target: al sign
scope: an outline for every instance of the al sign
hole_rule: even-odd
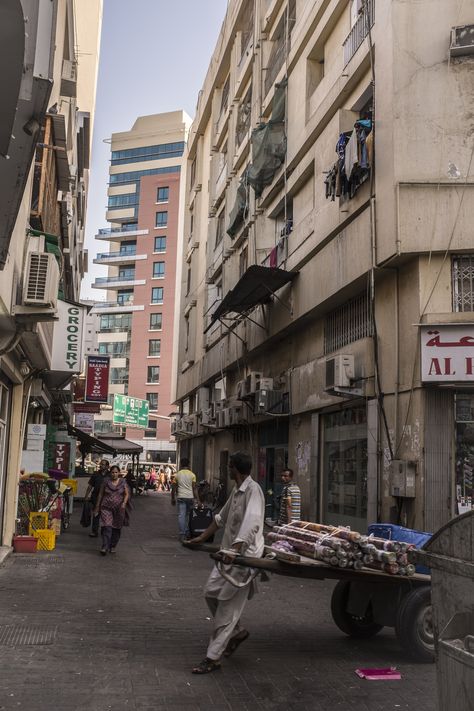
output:
[[[118,394],[114,394],[113,417],[113,424],[117,424],[129,427],[146,429],[148,427],[149,411],[149,401]]]
[[[474,382],[474,326],[466,325],[432,325],[421,327],[421,369],[423,382]]]
[[[61,372],[80,373],[82,369],[82,346],[83,324],[86,307],[75,303],[63,301],[58,299],[57,306],[57,310],[58,320],[54,322],[51,366],[49,370]]]

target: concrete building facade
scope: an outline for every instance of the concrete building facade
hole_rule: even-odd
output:
[[[17,516],[18,482],[20,468],[30,471],[43,471],[55,465],[56,444],[68,441],[65,429],[71,397],[69,388],[73,375],[82,371],[80,344],[84,309],[78,304],[80,283],[87,268],[87,252],[84,248],[84,229],[87,206],[89,163],[101,28],[102,0],[89,0],[79,3],[68,0],[43,1],[11,0],[0,9],[2,67],[5,75],[2,85],[2,116],[0,123],[0,428],[0,544],[10,546]],[[30,424],[46,425],[45,439],[40,443],[27,440]],[[72,439],[69,443],[69,460],[64,462],[64,469],[73,471],[76,444]]]
[[[431,531],[471,505],[474,458],[471,342],[474,304],[472,214],[474,206],[473,154],[473,75],[471,9],[443,0],[408,3],[397,0],[232,0],[200,96],[188,144],[188,169],[177,383],[178,416],[172,426],[182,453],[190,454],[195,471],[213,481],[227,480],[227,456],[234,448],[252,451],[255,475],[267,495],[268,513],[272,515],[282,467],[291,466],[302,491],[304,517],[364,530],[369,522],[388,520]]]
[[[182,178],[183,156],[190,120],[184,112],[177,111],[139,118],[129,132],[113,134],[111,145],[111,162],[107,219],[112,226],[98,231],[97,240],[111,242],[110,252],[98,254],[94,263],[108,265],[108,276],[96,279],[92,287],[107,290],[107,302],[97,304],[93,310],[99,317],[98,353],[110,355],[110,403],[117,392],[149,401],[150,417],[147,430],[127,429],[127,438],[143,446],[147,461],[167,461],[175,458],[175,443],[170,437],[171,388],[177,259],[182,231],[179,221],[182,198]],[[104,410],[94,423],[98,434],[114,430],[112,410]]]

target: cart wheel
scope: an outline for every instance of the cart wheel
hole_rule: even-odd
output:
[[[333,619],[335,623],[341,631],[350,636],[356,638],[369,638],[375,636],[384,626],[373,622],[372,608],[370,603],[364,616],[359,617],[349,614],[346,610],[350,587],[350,581],[339,581],[336,585],[333,591],[331,601],[331,610]]]
[[[431,591],[429,585],[411,590],[402,600],[398,610],[395,628],[397,637],[401,645],[414,660],[425,663],[430,663],[434,661],[435,657],[434,637],[432,620]]]

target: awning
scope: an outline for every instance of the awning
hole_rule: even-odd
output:
[[[80,441],[83,455],[89,453],[106,453],[114,455],[116,454],[116,449],[105,442],[102,441],[71,425],[67,425],[68,435]]]
[[[143,447],[140,445],[126,439],[122,438],[118,438],[108,437],[105,436],[100,438],[100,441],[107,444],[115,449],[116,454],[133,454],[140,455],[143,451]]]
[[[281,269],[252,264],[246,271],[233,289],[229,291],[211,317],[211,324],[230,312],[244,314],[259,304],[267,303],[275,292],[294,279],[298,272],[289,272]]]
[[[25,22],[22,7],[20,0],[3,0],[0,6],[0,39],[3,57],[8,59],[8,66],[4,65],[0,75],[0,94],[2,98],[0,106],[0,155],[7,156],[14,125],[23,72],[25,43]]]
[[[67,134],[66,129],[65,116],[61,114],[49,114],[52,120],[54,140],[54,147],[56,159],[58,186],[61,191],[66,192],[70,191],[70,173],[67,150]]]

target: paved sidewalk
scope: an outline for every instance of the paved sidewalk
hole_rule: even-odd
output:
[[[116,556],[100,557],[97,540],[90,539],[74,517],[71,530],[61,536],[55,552],[32,555],[11,555],[0,570],[0,709],[38,711],[334,711],[375,711],[391,709],[436,710],[435,666],[407,663],[390,628],[369,641],[354,641],[342,635],[331,620],[329,604],[333,583],[274,577],[248,605],[244,620],[252,635],[218,671],[200,678],[190,674],[190,668],[204,657],[211,624],[201,591],[211,566],[207,554],[188,551],[178,544],[176,514],[166,493],[135,498],[131,528],[125,529]],[[402,681],[367,681],[356,678],[355,667],[397,666],[402,674]]]

